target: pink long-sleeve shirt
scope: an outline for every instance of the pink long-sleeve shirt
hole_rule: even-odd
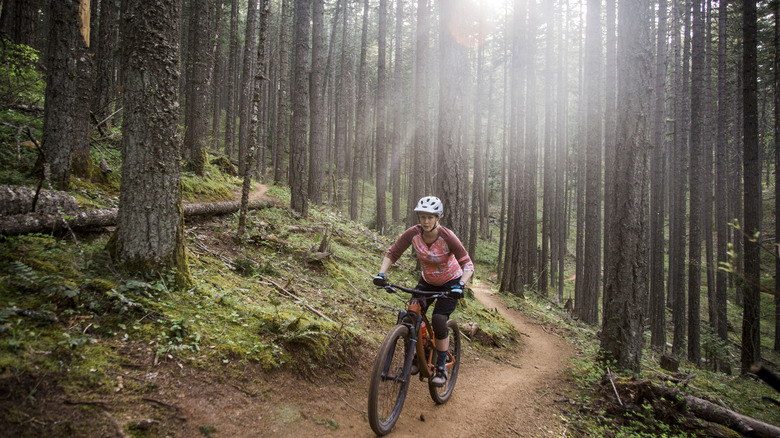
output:
[[[436,240],[430,245],[424,242],[422,226],[416,225],[407,229],[396,241],[386,253],[386,257],[394,264],[409,246],[413,244],[422,267],[422,276],[426,283],[436,286],[440,286],[463,275],[463,271],[474,271],[474,266],[469,255],[459,239],[452,231],[439,225],[439,234]]]

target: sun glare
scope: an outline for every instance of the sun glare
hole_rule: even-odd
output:
[[[455,3],[454,9],[448,26],[450,31],[458,43],[467,47],[475,47],[480,45],[490,38],[490,34],[495,30],[495,24],[499,18],[505,11],[505,6],[508,0],[462,0]]]

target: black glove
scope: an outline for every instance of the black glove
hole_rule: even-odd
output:
[[[450,295],[454,298],[459,298],[463,296],[463,291],[464,287],[459,283],[457,283],[450,286]]]
[[[382,287],[387,286],[388,283],[386,274],[384,273],[378,273],[373,279],[373,284],[377,286]]]

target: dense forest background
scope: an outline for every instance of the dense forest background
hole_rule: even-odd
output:
[[[650,328],[650,345],[701,364],[703,337],[729,341],[729,305],[742,308],[741,372],[761,360],[760,320],[775,322],[773,349],[780,350],[780,304],[775,221],[780,132],[780,2],[689,0],[436,1],[268,0],[2,0],[0,18],[4,57],[0,77],[7,92],[1,95],[3,139],[14,148],[33,147],[40,153],[33,185],[68,190],[75,179],[108,179],[111,157],[103,142],[117,141],[121,180],[116,229],[108,245],[114,258],[132,272],[174,269],[178,287],[190,285],[182,217],[182,173],[205,178],[210,164],[243,177],[245,206],[252,180],[290,186],[290,207],[304,218],[312,206],[331,205],[383,234],[414,223],[413,205],[422,195],[435,194],[445,202],[444,224],[455,231],[473,255],[496,229],[500,241],[497,269],[501,291],[517,295],[534,294],[562,303],[570,299],[575,317],[601,329],[601,356],[621,369],[639,371],[646,326]],[[574,255],[575,293],[564,294],[565,260]],[[774,313],[761,315],[761,297],[774,295]],[[370,217],[360,216],[369,201]]]

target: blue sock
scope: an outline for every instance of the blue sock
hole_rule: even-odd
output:
[[[446,364],[447,355],[448,351],[437,351],[437,368],[445,368]]]

